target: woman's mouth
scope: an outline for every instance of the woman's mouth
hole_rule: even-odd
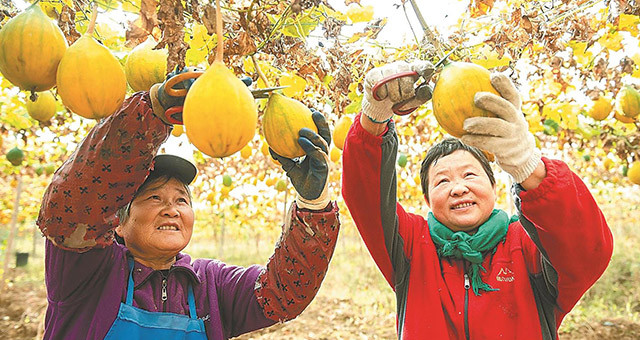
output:
[[[451,208],[453,210],[466,208],[471,206],[475,204],[476,203],[470,202],[465,202],[467,203],[463,203],[455,205]]]
[[[169,230],[176,231],[179,229],[175,226],[171,225],[164,225],[157,227],[157,230]]]

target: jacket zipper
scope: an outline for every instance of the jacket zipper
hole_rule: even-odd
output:
[[[163,278],[162,283],[162,294],[161,298],[162,302],[162,309],[164,313],[166,305],[165,303],[167,300],[167,279],[165,278]]]
[[[467,340],[470,340],[469,328],[468,317],[468,312],[469,294],[470,282],[469,277],[467,273],[464,273],[464,287],[465,291],[464,312],[464,323],[465,335]]]

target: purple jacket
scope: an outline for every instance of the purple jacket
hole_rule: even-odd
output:
[[[152,114],[149,95],[140,91],[127,100],[120,111],[98,123],[54,176],[45,194],[37,223],[46,237],[46,284],[49,304],[45,321],[45,339],[103,339],[116,317],[121,302],[125,300],[128,275],[127,248],[113,241],[113,228],[119,224],[114,212],[130,200],[153,166],[152,159],[160,145],[168,136],[171,130]],[[225,339],[268,326],[280,320],[290,320],[299,315],[315,296],[324,277],[336,243],[339,226],[337,205],[333,202],[323,211],[310,211],[292,206],[290,219],[272,256],[266,266],[239,267],[208,259],[192,259],[186,254],[179,254],[167,277],[167,300],[163,303],[161,296],[162,274],[136,262],[134,266],[134,306],[153,312],[167,312],[188,315],[187,288],[190,283],[193,287],[198,318],[204,319],[208,339]]]

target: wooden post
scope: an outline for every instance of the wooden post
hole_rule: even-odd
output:
[[[21,174],[17,172],[17,182],[16,193],[12,215],[10,225],[10,233],[8,238],[3,266],[2,276],[0,280],[0,291],[3,291],[4,287],[10,260],[13,248],[13,240],[14,240],[17,228],[17,222],[19,210],[19,202],[22,189],[22,181]]]
[[[283,215],[283,219],[282,223],[284,227],[284,225],[286,221],[287,215],[287,201],[288,191],[286,188],[284,191],[284,200]]]

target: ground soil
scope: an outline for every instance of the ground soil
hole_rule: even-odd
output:
[[[241,336],[236,339],[247,340],[263,340],[276,338],[283,340],[364,339],[395,339],[395,315],[378,315],[374,313],[364,313],[357,311],[363,308],[351,300],[331,298],[320,294],[303,314],[293,321]],[[8,284],[0,294],[0,339],[24,340],[41,338],[44,313],[46,306],[46,293],[43,284],[21,284]],[[561,334],[560,338],[564,340],[633,340],[640,339],[640,324],[629,322],[625,320],[599,320],[575,329],[568,333]]]

